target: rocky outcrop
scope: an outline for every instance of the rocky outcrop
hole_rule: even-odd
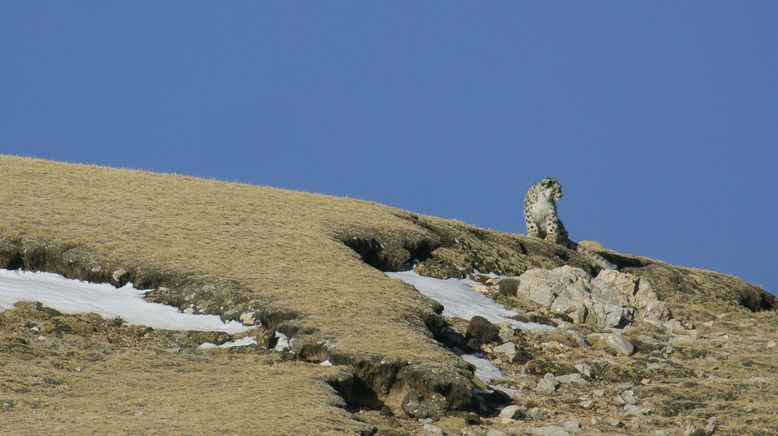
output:
[[[551,270],[539,269],[529,270],[517,278],[518,284],[516,292],[517,297],[528,300],[553,313],[569,317],[575,323],[588,323],[608,327],[621,327],[642,319],[668,320],[672,316],[664,303],[658,300],[656,294],[648,281],[631,274],[612,270],[602,270],[594,279],[584,270],[569,266],[563,266]]]
[[[489,343],[500,341],[500,329],[483,317],[479,316],[474,316],[469,322],[465,338],[466,344],[470,349],[478,350],[480,346]]]

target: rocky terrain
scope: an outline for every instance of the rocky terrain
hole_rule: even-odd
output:
[[[350,433],[407,434],[774,434],[778,429],[777,349],[778,323],[776,297],[738,278],[592,247],[620,270],[600,271],[589,259],[561,246],[515,234],[503,233],[360,201],[175,176],[0,156],[0,166],[9,181],[0,192],[0,268],[56,272],[67,277],[150,290],[145,299],[177,307],[183,312],[215,314],[254,328],[240,334],[156,330],[94,315],[61,313],[28,301],[0,313],[0,430],[3,434],[169,432],[276,434]],[[474,290],[515,311],[515,320],[547,326],[527,330],[477,317],[469,319],[445,317],[441,305],[383,272],[400,270],[414,263],[418,274],[445,279],[471,277]],[[501,370],[492,380],[461,356],[477,356]],[[201,343],[221,344],[250,336],[258,343],[243,347],[202,349]]]

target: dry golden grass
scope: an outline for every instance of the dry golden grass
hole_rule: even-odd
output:
[[[57,243],[83,244],[108,258],[133,260],[157,267],[183,270],[198,274],[236,280],[260,295],[304,314],[307,323],[335,336],[340,349],[414,359],[426,356],[433,360],[443,357],[424,334],[421,322],[409,322],[407,314],[419,308],[419,295],[367,265],[335,237],[342,230],[368,227],[389,232],[420,232],[424,230],[395,215],[396,209],[363,201],[188,177],[91,166],[74,165],[14,157],[0,157],[0,170],[5,179],[0,192],[0,236],[46,237]]]
[[[398,210],[362,201],[196,178],[11,157],[0,157],[0,172],[5,180],[0,189],[0,237],[45,237],[58,244],[81,244],[107,258],[235,280],[264,298],[300,312],[304,323],[334,337],[340,350],[374,354],[415,361],[436,362],[454,357],[432,343],[420,317],[410,315],[425,307],[420,295],[362,262],[360,257],[336,238],[339,232],[352,228],[371,228],[391,232],[421,232],[425,231],[393,214]],[[35,411],[18,408],[3,417],[4,421],[22,433],[36,433],[44,429],[101,433],[107,428],[130,432],[142,429],[166,428],[178,433],[190,429],[240,431],[230,422],[257,422],[278,430],[272,434],[293,433],[280,430],[295,427],[304,434],[339,428],[360,428],[343,410],[328,405],[333,392],[315,377],[326,371],[315,365],[268,366],[263,358],[244,358],[221,363],[188,363],[183,373],[168,365],[175,358],[135,355],[115,358],[85,373],[65,375],[66,383],[49,399],[43,413],[46,423],[37,420]],[[49,363],[30,367],[16,355],[3,362],[4,376],[20,377],[26,370],[34,377],[52,369]],[[144,398],[144,417],[135,417],[132,410],[123,410],[138,398]],[[203,384],[209,385],[216,403],[201,395]],[[117,421],[116,427],[105,427],[100,423],[108,418]],[[285,426],[283,417],[296,417]],[[236,420],[237,415],[252,417]]]
[[[364,430],[365,426],[353,420],[347,411],[331,406],[337,398],[320,377],[337,370],[301,363],[285,363],[270,355],[242,354],[232,355],[221,350],[204,353],[200,356],[187,356],[147,350],[128,350],[82,367],[73,366],[78,359],[90,359],[87,352],[72,349],[67,355],[58,356],[27,354],[28,359],[19,359],[21,353],[0,352],[0,376],[3,380],[1,398],[7,410],[0,411],[0,434],[311,434],[323,432],[348,433]]]
[[[381,235],[383,240],[401,241],[431,236],[447,241],[423,267],[429,272],[455,270],[457,265],[516,275],[530,267],[552,267],[569,264],[591,270],[590,261],[568,250],[539,240],[485,230],[433,217],[416,217],[398,209],[364,201],[181,176],[0,156],[0,205],[0,238],[45,238],[59,245],[78,244],[101,256],[121,262],[237,281],[259,298],[300,313],[300,322],[331,338],[341,351],[444,366],[457,358],[432,340],[420,313],[429,310],[429,302],[414,290],[364,263],[341,239],[346,235]],[[30,335],[27,318],[0,326],[0,399],[14,404],[0,414],[0,433],[136,433],[140,432],[189,433],[309,434],[323,432],[355,432],[365,426],[333,403],[337,398],[321,377],[335,370],[309,364],[279,362],[277,357],[222,352],[188,355],[165,354],[159,346],[117,347],[88,363],[100,338],[70,336],[42,341]],[[711,296],[735,302],[745,291],[756,293],[743,282],[704,271],[695,273],[634,257],[620,257],[634,274],[645,274],[664,296],[685,300],[685,293]],[[703,402],[695,410],[724,414],[730,397],[756,403],[770,387],[746,388],[749,372],[728,373],[732,366],[715,367],[728,353],[709,348],[706,359],[695,359],[703,371],[714,371],[734,384],[720,402]],[[738,354],[737,364],[756,363],[760,369],[775,370],[756,337],[734,343],[729,351]],[[658,389],[652,393],[669,401],[692,383],[691,379],[667,381],[668,390]],[[727,327],[745,336],[748,329],[747,316],[760,316],[772,326],[763,333],[776,335],[774,315],[748,315]],[[721,424],[727,430],[760,428],[747,423],[748,408],[738,403],[739,419]],[[730,382],[699,382],[693,390],[702,393]],[[767,402],[749,409],[763,417],[770,413]],[[49,347],[60,352],[42,352]]]

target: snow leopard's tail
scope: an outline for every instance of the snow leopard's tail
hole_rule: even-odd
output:
[[[602,269],[618,270],[618,267],[597,253],[579,244],[575,243],[575,250],[579,253],[587,257],[599,265]]]

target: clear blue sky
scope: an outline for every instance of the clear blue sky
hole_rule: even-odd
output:
[[[408,1],[380,2],[350,1],[0,1],[0,153],[173,172],[366,199],[505,231],[524,232],[520,206],[525,188],[544,176],[558,177],[566,191],[559,209],[573,239],[594,239],[613,249],[731,273],[778,292],[778,1],[535,1]]]

